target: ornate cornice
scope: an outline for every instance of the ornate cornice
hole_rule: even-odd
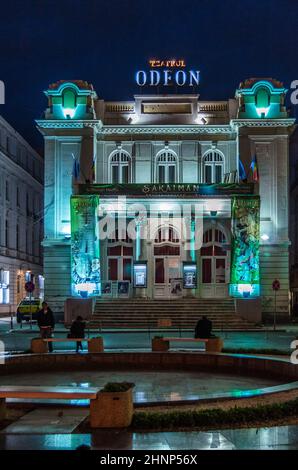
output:
[[[70,129],[91,128],[96,128],[99,132],[102,125],[101,121],[95,120],[35,120],[36,124],[41,128],[48,129]]]
[[[231,134],[233,130],[230,125],[176,125],[144,125],[140,126],[136,125],[119,126],[105,125],[98,131],[104,135],[116,135],[139,134],[155,134],[159,135],[164,134],[177,134],[181,135],[186,134]]]
[[[276,127],[290,127],[294,125],[295,123],[295,119],[291,118],[288,118],[284,119],[235,119],[231,120],[231,127],[234,129],[242,127],[271,127],[269,128]]]

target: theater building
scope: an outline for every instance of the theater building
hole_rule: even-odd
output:
[[[42,119],[36,122],[45,139],[45,235],[43,243],[44,255],[45,295],[58,312],[62,310],[64,301],[69,297],[107,299],[123,298],[170,299],[185,298],[218,299],[235,298],[235,306],[256,300],[257,309],[270,314],[274,307],[273,280],[278,278],[280,285],[277,300],[278,315],[289,315],[289,261],[288,198],[289,138],[294,127],[294,120],[289,117],[284,105],[286,90],[277,79],[253,79],[242,81],[235,93],[235,97],[224,101],[201,101],[198,94],[152,94],[138,94],[129,102],[108,102],[99,97],[91,85],[83,81],[62,81],[52,84],[45,93],[49,103]],[[108,236],[103,235],[109,223],[113,224]],[[129,223],[133,233],[126,231]]]

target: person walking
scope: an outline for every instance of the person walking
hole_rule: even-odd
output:
[[[206,339],[211,337],[212,335],[212,321],[211,321],[205,316],[203,316],[197,323],[195,329],[195,338],[199,338]]]
[[[81,316],[78,316],[74,322],[73,320],[73,322],[70,329],[70,333],[69,337],[72,338],[84,338],[85,336],[85,332],[86,324]],[[77,340],[76,345],[76,352],[79,352],[79,350],[83,350],[82,342]]]
[[[42,305],[42,309],[38,312],[37,321],[40,331],[41,336],[43,339],[47,339],[52,337],[52,333],[54,329],[55,325],[55,320],[54,315],[52,311],[48,305],[47,302],[43,302]],[[53,346],[52,341],[48,343],[49,352],[53,352]]]

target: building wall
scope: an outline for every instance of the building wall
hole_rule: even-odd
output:
[[[176,181],[182,183],[204,183],[202,172],[202,157],[208,150],[219,150],[224,156],[224,174],[237,171],[240,157],[248,176],[248,181],[253,182],[250,167],[253,156],[257,156],[259,172],[259,182],[254,184],[254,193],[261,196],[261,249],[260,254],[261,276],[261,291],[265,312],[272,312],[273,295],[271,285],[274,278],[279,278],[281,285],[278,302],[279,312],[285,314],[289,311],[288,293],[289,289],[289,228],[288,219],[289,189],[288,158],[289,137],[293,123],[288,117],[284,105],[285,91],[281,83],[272,79],[265,80],[249,79],[242,83],[236,93],[236,99],[220,102],[200,102],[197,95],[145,96],[135,96],[135,101],[114,103],[98,100],[92,87],[84,82],[60,82],[52,85],[46,93],[49,98],[49,107],[46,111],[44,119],[37,122],[45,138],[46,179],[45,212],[45,264],[47,293],[51,298],[60,297],[61,301],[69,294],[69,263],[70,211],[69,198],[72,193],[76,193],[76,183],[111,183],[109,156],[116,150],[127,151],[131,158],[131,183],[148,183],[156,181],[156,156],[158,152],[167,149],[177,154],[178,170]],[[78,109],[77,121],[63,118],[63,91],[71,86],[86,104]],[[263,86],[267,89],[271,102],[268,109],[258,105],[258,95]],[[82,168],[80,176],[74,183],[72,175],[73,162],[78,157]],[[95,181],[93,181],[91,167],[95,157]],[[177,110],[184,108],[191,111],[178,114]]]
[[[34,296],[42,295],[41,289],[43,289],[42,278],[37,277],[43,275],[41,240],[43,236],[43,160],[15,130],[0,116],[0,240],[0,271],[9,271],[9,303],[0,302],[0,314],[15,312],[17,304],[25,295],[24,288],[26,273],[30,271],[34,276],[34,281],[37,288]]]

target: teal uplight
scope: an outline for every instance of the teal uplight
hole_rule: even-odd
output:
[[[76,106],[75,108],[64,108],[63,106],[62,111],[63,109],[63,114],[65,119],[73,119],[75,115],[76,110]]]

